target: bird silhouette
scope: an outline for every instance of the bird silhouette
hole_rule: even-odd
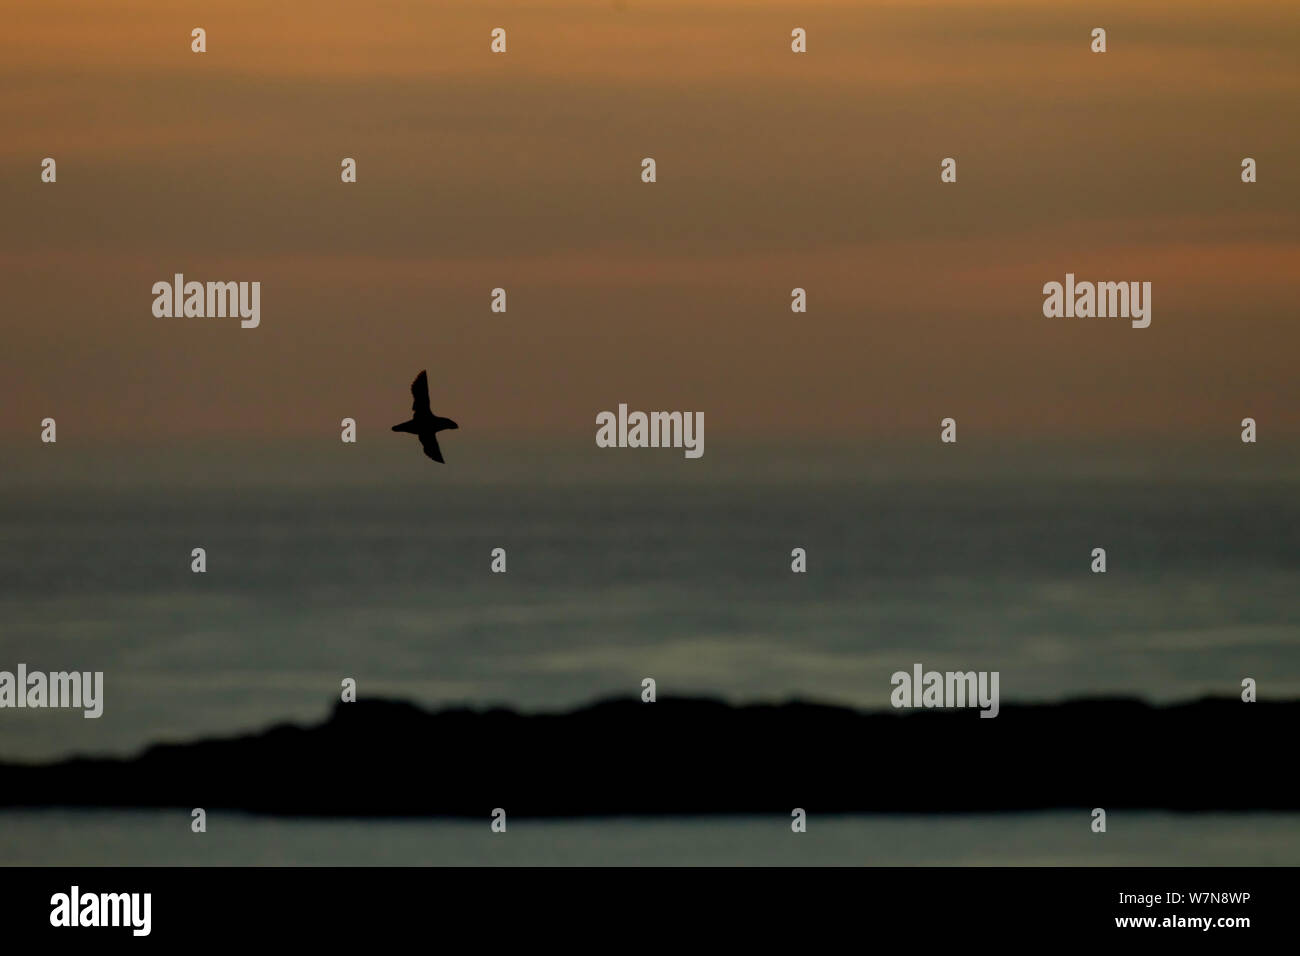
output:
[[[392,427],[392,431],[411,433],[417,435],[425,454],[435,462],[445,463],[436,438],[436,433],[443,430],[458,429],[457,423],[450,419],[437,416],[431,412],[426,371],[422,370],[410,386],[413,397],[413,417],[409,420]]]

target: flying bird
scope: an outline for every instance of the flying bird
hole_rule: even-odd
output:
[[[433,460],[440,463],[445,463],[436,438],[436,433],[443,430],[458,429],[457,423],[450,419],[437,416],[431,412],[426,371],[422,370],[411,385],[414,416],[409,420],[392,427],[392,431],[411,433],[417,435],[425,454]]]

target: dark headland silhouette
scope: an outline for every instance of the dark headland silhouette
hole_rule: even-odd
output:
[[[1042,705],[1004,705],[998,717],[981,719],[976,709],[867,712],[809,703],[739,706],[703,699],[665,699],[649,704],[636,698],[602,702],[566,713],[522,714],[503,709],[426,711],[407,703],[377,699],[338,704],[326,722],[309,728],[281,725],[250,736],[154,746],[130,760],[77,758],[46,765],[0,764],[0,806],[212,807],[294,816],[487,816],[498,806],[514,817],[693,814],[823,812],[976,812],[1098,807],[1209,811],[1300,810],[1300,788],[1289,757],[1300,723],[1300,703],[1209,699],[1163,707],[1125,699],[1084,700]]]
[[[443,430],[459,429],[457,423],[451,419],[436,416],[431,411],[426,370],[422,370],[410,386],[413,397],[413,417],[409,420],[392,427],[392,431],[416,434],[426,455],[436,462],[445,463],[436,438],[436,433]]]

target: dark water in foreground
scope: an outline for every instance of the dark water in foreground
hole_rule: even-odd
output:
[[[492,834],[486,819],[481,822],[412,820],[396,821],[306,820],[211,814],[206,834],[192,834],[188,811],[0,811],[0,865],[818,865],[877,866],[1018,865],[1207,866],[1300,864],[1300,814],[1185,815],[1148,812],[1111,813],[1106,834],[1093,834],[1085,811],[1006,815],[810,817],[806,834],[792,834],[788,819],[747,817],[550,821],[510,820],[505,834]]]

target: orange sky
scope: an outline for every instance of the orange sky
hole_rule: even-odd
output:
[[[103,3],[74,0],[9,10],[0,43],[0,322],[4,392],[0,437],[33,441],[46,414],[102,438],[314,434],[343,415],[387,426],[406,410],[405,384],[427,366],[436,409],[487,431],[593,432],[596,412],[618,407],[704,410],[711,434],[756,434],[796,425],[810,434],[895,434],[934,428],[946,414],[995,434],[1217,435],[1251,414],[1277,434],[1300,434],[1295,298],[1300,270],[1299,6],[1293,3],[781,2],[726,0],[338,3]],[[194,280],[261,280],[262,327],[247,331],[226,320],[154,318],[150,286],[177,271]],[[1071,271],[1083,279],[1152,281],[1153,324],[1043,318],[1041,286]],[[359,183],[339,183],[341,157],[358,159]],[[1109,53],[1089,53],[1091,27],[1107,28]],[[1239,182],[1241,157],[1259,160],[1259,183]],[[507,28],[509,53],[489,53],[489,30]],[[808,289],[809,314],[789,312],[792,287]],[[942,157],[958,159],[958,183],[938,182]],[[808,29],[809,53],[789,52],[792,27]],[[192,27],[207,28],[209,53],[189,52]],[[641,157],[657,158],[659,182],[640,183]],[[489,312],[492,287],[508,289],[509,312]],[[43,156],[58,160],[57,184],[38,181]]]

